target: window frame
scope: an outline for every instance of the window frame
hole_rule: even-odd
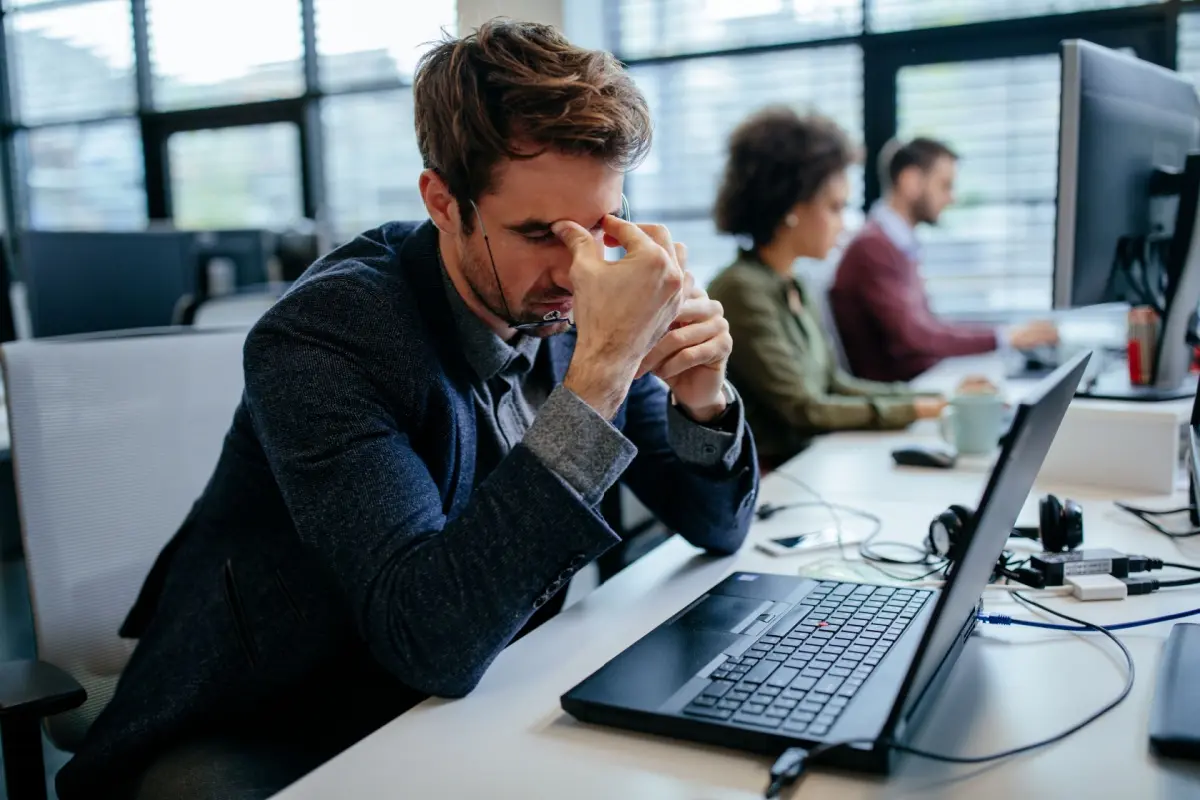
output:
[[[897,81],[899,70],[905,67],[942,63],[957,63],[1058,53],[1061,40],[1080,37],[1110,48],[1131,47],[1140,58],[1175,70],[1177,64],[1177,21],[1187,4],[1182,0],[1167,0],[1154,4],[985,21],[957,25],[879,32],[871,32],[870,0],[862,0],[863,31],[853,36],[687,52],[643,58],[625,56],[617,49],[614,55],[628,67],[676,62],[715,56],[746,56],[762,53],[858,44],[862,52],[862,108],[864,163],[863,214],[883,195],[875,165],[879,153],[898,130]],[[605,0],[608,43],[620,43],[619,0]],[[629,191],[631,204],[637,205],[636,190]]]

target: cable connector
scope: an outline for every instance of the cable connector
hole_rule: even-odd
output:
[[[1006,615],[978,613],[976,617],[979,622],[998,625],[1012,625],[1013,621],[1011,617]]]
[[[1130,555],[1128,558],[1128,572],[1131,574],[1135,573],[1162,569],[1165,563],[1161,560],[1139,555]]]
[[[803,774],[809,755],[807,748],[793,747],[784,751],[775,762],[770,771],[770,782],[764,795],[768,800],[779,797],[782,791],[791,785]]]
[[[1160,587],[1159,581],[1155,579],[1142,577],[1129,577],[1120,579],[1127,585],[1127,592],[1129,596],[1149,594],[1158,591]]]

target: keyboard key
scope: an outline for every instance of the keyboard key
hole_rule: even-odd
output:
[[[767,686],[778,687],[787,687],[799,674],[799,670],[785,666],[778,669],[773,673],[767,682]]]
[[[808,726],[808,722],[789,719],[783,723],[783,729],[787,732],[794,734],[801,734],[805,732]]]
[[[835,693],[842,683],[843,678],[835,676],[826,676],[819,681],[813,688],[812,692],[818,692],[829,695]]]
[[[832,667],[834,662],[823,658],[819,658],[812,661],[809,666],[810,669],[815,668],[823,671]]]
[[[773,706],[790,710],[795,708],[798,704],[799,700],[782,696],[774,701]]]
[[[871,669],[868,667],[860,667],[852,672],[851,679],[864,679],[870,675]]]
[[[766,706],[765,704],[757,703],[748,703],[743,706],[743,711],[748,714],[755,715],[761,714],[765,710]]]
[[[714,719],[726,720],[730,718],[734,712],[728,709],[724,709],[717,707],[709,707],[690,705],[683,709],[684,713],[692,716],[703,717]]]
[[[848,696],[841,695],[839,689],[839,694],[834,697],[827,703],[826,708],[829,709],[831,708],[838,711],[846,706],[849,702]]]
[[[835,699],[841,698],[847,700],[853,696],[857,691],[859,687],[858,685],[851,685],[851,682],[847,681],[839,688]]]
[[[826,660],[835,659],[845,652],[845,647],[833,645],[831,644],[826,646],[819,655],[820,658],[824,658]]]
[[[732,711],[736,711],[743,706],[736,700],[723,700],[717,704],[717,708],[724,708]]]
[[[831,591],[831,596],[845,596],[851,594],[855,587],[853,584],[844,583],[839,585]]]
[[[789,719],[806,724],[814,720],[816,716],[816,712],[804,711],[798,709],[790,715]]]
[[[743,677],[742,682],[749,684],[760,684],[766,680],[779,666],[777,662],[764,660],[754,667]]]
[[[877,665],[883,659],[876,657],[869,657],[864,659],[863,663],[868,666],[872,667]]]
[[[820,668],[816,668],[810,665],[802,671],[801,675],[805,677],[818,678],[823,677],[825,670]]]
[[[790,655],[795,652],[796,648],[792,646],[783,645],[779,645],[774,648],[772,652],[779,653],[786,655]]]
[[[850,676],[852,669],[836,665],[827,672],[827,677],[831,676],[839,678],[845,678]]]
[[[762,636],[758,641],[759,644],[768,645],[773,645],[779,643],[781,637],[772,635],[768,635],[766,636]]]
[[[857,643],[848,647],[847,650],[850,653],[856,653],[864,655],[869,652],[870,648],[868,645],[861,643]]]
[[[819,646],[811,644],[807,644],[798,648],[797,649],[796,653],[804,653],[812,655],[819,653],[821,648]]]
[[[824,707],[824,703],[817,703],[807,699],[798,703],[797,710],[799,711],[810,712],[814,714],[820,714]]]
[[[790,709],[786,709],[772,706],[768,708],[764,713],[765,716],[775,718],[782,720],[788,716]]]
[[[711,683],[701,693],[702,696],[708,696],[716,698],[721,698],[733,688],[734,683],[730,681],[722,681],[718,680]]]
[[[736,690],[728,692],[727,696],[728,699],[740,702],[745,701],[750,696],[749,692],[742,690]]]
[[[798,669],[803,669],[808,665],[812,658],[812,656],[808,654],[795,654],[788,659],[784,664],[784,666]]]
[[[819,692],[814,690],[814,691],[808,693],[806,700],[810,702],[820,704],[822,705],[831,699],[832,695],[830,694]]]
[[[801,677],[794,679],[790,685],[790,690],[805,692],[811,689],[817,683],[817,679],[822,676],[808,676],[801,673]]]
[[[782,691],[781,687],[772,686],[768,685],[764,685],[758,690],[758,694],[770,697],[778,696]]]
[[[828,731],[828,726],[817,725],[815,722],[806,729],[806,734],[813,737],[817,737],[824,736]]]
[[[882,641],[893,642],[898,640],[900,634],[896,633],[885,633],[881,638]]]
[[[882,634],[887,631],[887,626],[877,624],[868,625],[865,630],[868,632],[874,632]]]
[[[743,712],[733,715],[733,721],[739,723],[753,725],[761,727],[772,728],[778,727],[782,721],[780,718],[776,718],[760,715],[750,715]]]
[[[787,655],[780,653],[773,652],[765,655],[765,660],[770,662],[781,663],[787,659]]]
[[[813,724],[819,725],[830,726],[835,722],[836,718],[833,714],[821,714],[816,717]]]
[[[706,696],[702,695],[693,700],[692,705],[703,707],[715,706],[718,701],[718,697]]]
[[[854,625],[845,625],[842,629],[842,633],[848,636],[852,637],[862,632],[863,628],[862,626]]]

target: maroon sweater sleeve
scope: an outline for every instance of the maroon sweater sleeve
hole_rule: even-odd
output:
[[[997,349],[998,342],[995,330],[982,326],[948,323],[935,316],[930,309],[916,271],[906,261],[904,255],[880,235],[856,239],[843,258],[854,262],[855,292],[861,299],[863,313],[871,315],[885,334],[896,352],[939,358],[985,353]]]

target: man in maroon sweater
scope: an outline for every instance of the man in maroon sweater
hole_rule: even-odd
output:
[[[881,178],[890,191],[872,210],[867,222],[843,254],[829,293],[830,305],[851,370],[860,377],[878,381],[909,381],[946,357],[986,353],[1003,347],[1026,350],[1058,342],[1055,325],[1041,321],[1005,328],[949,323],[936,317],[930,307],[919,270],[919,246],[914,230],[919,223],[935,224],[943,210],[952,202],[957,156],[947,145],[921,137],[901,146],[894,144],[881,153]]]

